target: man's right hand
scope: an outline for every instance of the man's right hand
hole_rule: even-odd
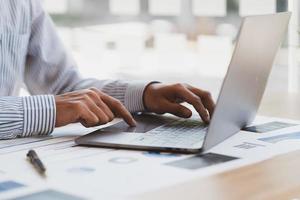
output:
[[[90,127],[105,124],[111,121],[116,117],[120,117],[124,119],[127,124],[131,126],[136,126],[136,123],[129,111],[125,107],[120,101],[102,92],[95,88],[91,88],[83,90],[67,93],[55,97],[56,105],[56,127],[64,126],[71,123],[75,123],[79,122],[86,127]]]

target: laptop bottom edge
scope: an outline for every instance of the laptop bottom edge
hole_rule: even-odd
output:
[[[81,146],[97,147],[97,148],[101,147],[104,148],[121,149],[130,150],[145,151],[164,152],[171,153],[190,154],[196,154],[201,153],[203,152],[203,148],[183,148],[169,147],[165,147],[147,146],[143,146],[128,144],[122,144],[104,143],[98,142],[92,143],[94,142],[88,142],[82,143],[79,141],[75,140],[76,145]]]

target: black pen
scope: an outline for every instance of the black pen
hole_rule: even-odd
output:
[[[37,154],[34,150],[29,150],[27,154],[27,158],[28,158],[30,162],[40,174],[44,175],[46,171],[46,169],[44,165],[40,159]]]

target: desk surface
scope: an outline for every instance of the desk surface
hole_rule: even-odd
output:
[[[157,192],[151,194],[147,194],[138,197],[138,199],[174,199],[172,200],[181,199],[197,200],[200,199],[231,199],[229,200],[238,199],[296,199],[300,198],[300,152],[299,150],[294,152],[278,156],[271,159],[237,169],[218,174],[205,178],[192,181],[168,188],[164,188]]]

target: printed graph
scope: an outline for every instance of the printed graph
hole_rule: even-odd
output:
[[[295,133],[284,134],[270,137],[260,138],[258,140],[270,143],[276,143],[288,140],[300,140],[300,132],[293,132]]]
[[[275,122],[271,122],[258,125],[254,126],[247,127],[243,129],[245,131],[259,133],[263,133],[267,132],[274,131],[290,127],[295,126],[297,126],[297,124],[294,124],[282,122],[273,121]]]
[[[242,142],[244,143],[234,146],[235,148],[246,149],[251,149],[259,147],[265,147],[265,145],[258,144],[254,143],[246,142]]]
[[[10,181],[10,180],[8,181],[0,182],[0,193],[19,188],[26,186],[22,184],[14,181]]]

